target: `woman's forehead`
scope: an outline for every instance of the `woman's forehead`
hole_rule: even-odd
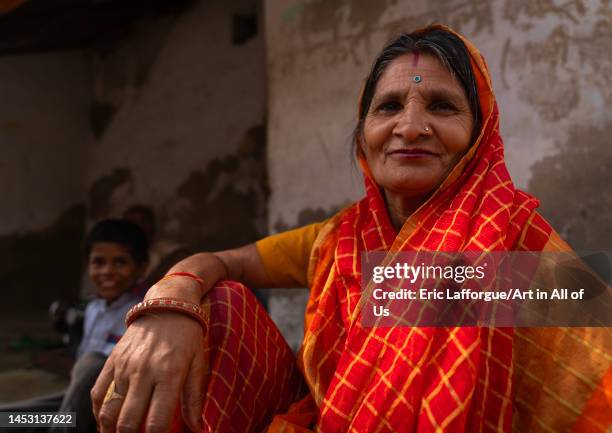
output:
[[[425,53],[408,53],[400,56],[391,61],[383,73],[377,85],[376,93],[385,92],[394,89],[398,90],[407,86],[422,86],[427,87],[436,86],[440,86],[448,90],[454,89],[462,93],[463,91],[455,76],[441,62],[438,58],[431,54]]]

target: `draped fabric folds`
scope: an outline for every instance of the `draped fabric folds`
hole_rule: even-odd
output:
[[[203,343],[205,348],[206,394],[202,415],[204,421],[203,432],[235,433],[259,432],[267,426],[275,414],[286,412],[291,402],[296,401],[307,392],[303,379],[297,367],[295,356],[278,329],[250,290],[240,283],[229,281],[223,281],[218,283],[208,295],[203,307],[211,325]],[[171,433],[190,432],[182,419],[179,407],[171,429]]]
[[[585,328],[565,329],[523,329],[466,327],[443,328],[409,327],[363,327],[359,320],[361,309],[361,253],[367,251],[467,251],[563,251],[569,248],[535,210],[539,203],[536,199],[514,187],[504,161],[503,143],[499,133],[499,116],[487,67],[482,56],[470,42],[462,38],[468,49],[477,82],[483,121],[478,139],[429,200],[410,217],[398,233],[391,225],[383,197],[363,157],[358,157],[366,183],[366,197],[332,217],[320,231],[312,251],[308,273],[311,292],[306,314],[304,343],[298,355],[297,364],[307,387],[304,397],[299,398],[286,387],[281,398],[294,403],[286,412],[276,411],[265,432],[419,432],[479,433],[490,432],[606,432],[611,422],[611,352],[609,331]],[[237,376],[231,369],[246,367],[230,362],[231,367],[222,372],[212,370],[224,383]],[[209,400],[234,389],[229,385],[225,391],[208,389]],[[242,424],[222,431],[249,431]],[[267,362],[278,362],[279,353],[272,351]],[[257,356],[270,349],[274,345],[260,346]],[[244,319],[235,324],[237,330],[246,328]],[[294,378],[295,389],[301,391],[300,380]],[[210,406],[205,406],[204,418],[210,417]]]

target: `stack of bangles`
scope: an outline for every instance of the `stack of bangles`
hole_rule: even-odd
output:
[[[130,326],[137,318],[151,313],[172,311],[186,315],[199,322],[203,326],[205,333],[208,328],[208,322],[200,306],[185,299],[163,297],[145,300],[135,305],[127,312],[125,320],[126,327]],[[160,281],[172,277],[179,276],[183,276],[191,278],[198,282],[203,290],[204,284],[202,279],[193,274],[181,272],[165,275]]]

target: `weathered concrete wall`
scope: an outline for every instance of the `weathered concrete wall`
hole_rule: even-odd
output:
[[[86,60],[82,53],[22,55],[0,57],[0,142],[2,146],[0,173],[0,191],[4,204],[0,217],[0,234],[7,234],[26,230],[41,229],[65,210],[83,199],[83,186],[73,180],[82,178],[85,170],[84,157],[87,153],[87,106],[90,94],[90,84]],[[37,190],[42,192],[36,196],[32,193]]]
[[[0,189],[3,205],[0,214],[0,286],[3,296],[0,313],[7,324],[0,333],[0,342],[6,343],[25,334],[38,339],[50,336],[45,314],[51,300],[91,292],[89,278],[82,278],[82,237],[87,225],[103,217],[120,216],[129,205],[140,202],[152,206],[158,217],[158,240],[167,247],[187,247],[193,251],[220,249],[250,243],[267,232],[267,195],[265,106],[266,88],[262,5],[258,0],[201,0],[191,9],[179,15],[142,20],[120,44],[80,53],[55,52],[39,55],[0,57]],[[0,348],[1,369],[24,363],[25,354],[6,354],[7,344]],[[31,326],[21,326],[25,316]]]
[[[471,39],[485,55],[491,71],[502,117],[501,127],[506,146],[507,162],[516,184],[537,194],[542,201],[542,211],[572,244],[579,248],[612,246],[609,223],[612,212],[612,197],[608,191],[610,183],[612,113],[606,108],[612,101],[611,65],[612,13],[609,2],[580,0],[569,2],[534,2],[527,0],[464,1],[452,0],[399,2],[394,0],[373,2],[365,0],[266,0],[267,37],[267,67],[269,79],[269,163],[271,195],[269,223],[272,230],[306,223],[313,216],[329,213],[361,195],[361,181],[351,167],[348,140],[355,120],[358,93],[375,55],[393,35],[434,22],[447,23]]]
[[[90,220],[121,213],[128,205],[137,202],[151,205],[160,217],[160,237],[197,250],[225,248],[252,241],[266,232],[266,208],[267,182],[265,166],[265,70],[261,7],[257,1],[199,1],[192,10],[179,16],[142,21],[131,36],[109,51],[93,54],[94,76],[93,128],[97,138],[88,175]],[[245,16],[260,20],[257,33],[249,25],[239,30]],[[234,40],[236,32],[242,33],[242,40]]]
[[[117,46],[105,46],[85,52],[58,52],[0,58],[0,141],[3,151],[0,160],[0,188],[5,206],[0,214],[0,276],[3,292],[41,311],[53,298],[78,293],[82,263],[81,239],[86,224],[108,216],[119,216],[132,203],[148,203],[158,214],[158,240],[195,250],[227,248],[253,241],[267,232],[266,203],[268,192],[265,159],[265,71],[262,6],[257,0],[224,1],[197,1],[191,9],[181,14],[141,20]]]
[[[0,196],[3,204],[0,214],[0,285],[5,300],[0,310],[14,309],[15,305],[46,308],[52,298],[77,292],[81,265],[81,238],[84,222],[85,189],[83,183],[88,145],[87,108],[91,92],[87,62],[82,53],[71,52],[0,57]]]

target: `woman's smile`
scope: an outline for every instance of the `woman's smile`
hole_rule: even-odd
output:
[[[431,151],[427,149],[414,147],[416,148],[397,148],[399,149],[392,148],[386,152],[387,156],[396,159],[400,161],[407,160],[415,160],[438,157],[439,153]]]

